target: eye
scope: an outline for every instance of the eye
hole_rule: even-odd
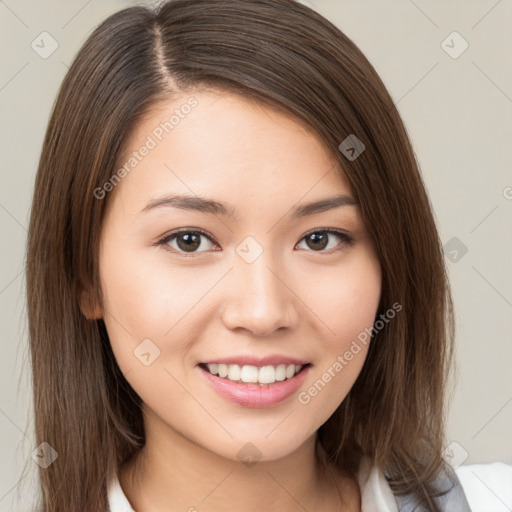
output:
[[[324,228],[320,228],[307,234],[300,241],[304,240],[307,245],[315,252],[335,252],[353,244],[354,240],[351,236],[341,231]],[[343,241],[337,245],[335,243],[333,247],[339,247],[333,251],[324,251],[329,245],[332,235]],[[332,244],[329,248],[333,248]]]
[[[216,245],[212,238],[204,231],[199,229],[182,229],[168,234],[156,243],[157,245],[162,246],[171,251],[185,256],[209,250],[208,246],[205,249],[201,239],[209,240],[210,244]],[[351,236],[341,231],[325,228],[321,228],[310,232],[303,237],[300,242],[305,241],[309,248],[316,252],[335,252],[353,244],[354,240]],[[343,242],[336,244],[330,244],[333,235]],[[326,248],[331,249],[335,247],[334,251],[325,251]],[[204,250],[198,251],[199,248]]]
[[[202,230],[196,229],[183,229],[169,234],[159,241],[157,245],[165,246],[169,250],[187,255],[187,253],[192,254],[198,252],[204,252],[196,250],[200,247],[204,247],[205,243],[202,243],[201,238],[204,238],[212,242],[212,240],[208,234]],[[176,242],[177,248],[170,243]],[[208,250],[208,246],[207,248],[204,250]]]

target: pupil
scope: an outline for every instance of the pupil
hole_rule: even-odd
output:
[[[199,239],[200,237],[194,234],[186,233],[182,235],[179,235],[177,240],[179,245],[180,249],[191,252],[199,247],[200,243]],[[179,242],[184,242],[183,245]]]
[[[327,237],[325,233],[320,235],[316,233],[313,233],[307,239],[310,243],[312,240],[313,244],[312,246],[308,243],[309,247],[313,249],[322,249],[326,247],[327,243]],[[316,241],[316,246],[315,244]],[[320,242],[319,244],[317,243]]]

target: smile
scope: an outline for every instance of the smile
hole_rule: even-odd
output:
[[[313,364],[304,362],[304,364],[282,364],[261,366],[218,363],[201,363],[197,365],[200,374],[217,394],[239,406],[255,408],[262,408],[276,406],[282,403],[296,393],[310,372]]]
[[[292,378],[300,372],[305,365],[285,364],[260,366],[232,364],[214,363],[206,364],[204,363],[199,365],[211,374],[233,382],[246,383],[251,383],[263,385],[273,384],[276,382],[281,382]]]

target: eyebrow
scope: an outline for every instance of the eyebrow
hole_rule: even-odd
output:
[[[147,212],[162,207],[172,207],[180,209],[196,211],[227,217],[236,220],[240,218],[238,213],[234,207],[211,199],[195,196],[173,194],[150,201],[141,212]],[[297,219],[344,206],[353,206],[357,205],[357,201],[350,195],[343,194],[300,205],[293,210],[292,219]]]

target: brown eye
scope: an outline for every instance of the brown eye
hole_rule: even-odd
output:
[[[205,232],[197,230],[183,230],[176,232],[170,234],[160,241],[160,245],[166,245],[172,251],[180,253],[187,253],[192,254],[196,252],[203,252],[209,248],[204,249],[205,244],[202,239],[207,239],[211,244],[212,240]],[[200,247],[204,250],[198,251]],[[207,242],[205,246],[209,246]]]
[[[316,252],[330,252],[323,250],[330,245],[329,249],[335,248],[340,245],[346,246],[353,244],[353,239],[343,232],[334,230],[318,230],[305,235],[303,238],[308,248]],[[330,243],[333,236],[343,241],[343,243],[335,244]]]
[[[323,232],[324,233],[315,233],[308,235],[305,239],[307,244],[311,249],[318,250],[323,250],[327,246],[329,237],[327,233]]]
[[[175,236],[177,243],[178,247],[182,250],[186,252],[193,252],[198,249],[201,244],[201,240],[200,239],[202,235],[198,234],[191,232],[193,233],[180,233]]]

